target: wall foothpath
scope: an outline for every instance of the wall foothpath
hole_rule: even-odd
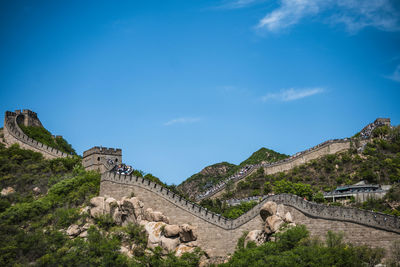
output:
[[[100,195],[118,198],[129,196],[132,192],[144,202],[145,206],[162,212],[170,218],[171,223],[175,224],[190,223],[196,226],[199,237],[198,241],[200,246],[208,249],[208,253],[217,256],[223,256],[234,251],[237,240],[243,232],[262,228],[263,223],[259,214],[259,210],[266,201],[273,201],[284,205],[295,213],[295,222],[307,224],[311,234],[317,234],[327,230],[344,231],[349,241],[354,241],[358,243],[368,243],[368,239],[355,239],[359,237],[352,236],[351,230],[363,232],[364,236],[370,233],[379,234],[382,239],[374,245],[388,248],[391,241],[400,239],[400,222],[398,217],[356,209],[323,205],[307,201],[297,196],[285,194],[269,196],[251,210],[234,220],[225,218],[208,210],[177,195],[160,185],[141,177],[120,175],[113,172],[107,172],[102,175],[100,190]]]
[[[328,140],[304,151],[295,154],[288,158],[272,163],[265,163],[253,165],[251,167],[245,174],[228,178],[228,180],[232,180],[235,185],[241,180],[252,174],[258,169],[262,167],[268,175],[290,170],[295,167],[308,162],[312,160],[326,155],[333,154],[350,149],[353,141],[359,143],[359,146],[363,146],[368,142],[373,130],[377,127],[383,126],[385,125],[390,127],[391,123],[389,118],[377,118],[374,122],[369,124],[362,129],[359,134],[359,137],[354,139],[350,138]],[[203,199],[220,197],[224,193],[226,185],[226,181],[224,181],[196,197],[196,201],[200,201]]]
[[[16,143],[20,145],[21,148],[32,150],[41,153],[45,158],[49,159],[53,159],[63,157],[70,157],[70,155],[48,146],[29,137],[22,131],[18,125],[17,120],[18,122],[18,116],[22,116],[14,112],[6,111],[5,115],[4,124],[4,130],[3,128],[4,137],[7,146],[9,146]]]

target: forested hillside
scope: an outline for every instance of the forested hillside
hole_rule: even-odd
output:
[[[53,137],[53,136],[49,131],[42,127],[34,126],[25,126],[21,124],[19,126],[24,133],[29,137],[46,145],[54,148],[68,154],[72,155],[76,155],[75,151],[72,147],[63,137],[59,136]]]
[[[400,216],[400,126],[392,128],[386,126],[375,129],[372,140],[365,146],[360,149],[352,149],[348,151],[319,158],[285,172],[270,175],[266,175],[263,168],[261,168],[238,183],[236,187],[225,193],[220,201],[213,201],[214,208],[210,210],[218,210],[222,199],[243,198],[251,196],[258,196],[273,193],[289,193],[298,195],[319,202],[324,202],[322,192],[327,192],[336,188],[337,186],[354,184],[360,181],[366,181],[367,183],[392,185],[392,188],[384,200],[371,200],[361,205],[354,203],[354,205],[368,209],[380,211]],[[212,206],[209,200],[200,203],[209,207]]]
[[[0,266],[148,266],[196,266],[200,257],[200,253],[186,254],[180,258],[171,254],[163,255],[159,249],[150,250],[145,254],[147,237],[143,229],[137,225],[128,225],[124,227],[118,227],[108,218],[100,218],[89,228],[87,237],[70,239],[66,233],[67,228],[73,223],[80,224],[87,218],[87,213],[83,212],[82,208],[88,205],[90,198],[98,195],[100,183],[100,174],[96,172],[87,172],[83,170],[80,157],[45,160],[41,154],[28,150],[20,149],[16,144],[7,149],[0,143],[0,188],[4,190],[0,198]],[[121,242],[129,242],[138,246],[136,253],[132,259],[120,252]]]
[[[199,193],[204,191],[221,181],[225,179],[239,171],[243,167],[247,165],[251,165],[260,163],[265,162],[275,162],[283,159],[289,156],[274,151],[266,148],[262,148],[257,151],[253,153],[250,157],[242,162],[238,165],[232,164],[227,162],[223,162],[211,165],[206,167],[198,173],[195,174],[188,178],[180,184],[177,188],[180,192],[190,198],[192,198]]]

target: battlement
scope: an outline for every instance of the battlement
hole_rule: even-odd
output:
[[[98,146],[96,146],[92,148],[83,152],[83,156],[84,158],[89,156],[93,154],[114,155],[112,156],[122,156],[122,149],[118,148],[110,148]]]
[[[96,170],[102,173],[109,170],[117,164],[122,163],[122,150],[118,148],[110,148],[96,146],[92,148],[83,152],[83,157],[82,161],[83,167],[87,170]]]
[[[391,121],[390,118],[377,118],[374,122],[375,125],[385,125],[389,126],[391,125]]]
[[[69,157],[71,156],[54,148],[48,146],[29,137],[20,129],[19,125],[43,127],[35,112],[28,110],[16,110],[15,112],[7,111],[5,112],[4,127],[4,136],[6,140],[6,144],[9,145],[17,143],[23,148],[32,150],[43,154],[45,158],[51,158],[49,159],[64,157]]]
[[[311,217],[337,221],[350,222],[396,233],[400,233],[400,220],[395,216],[385,214],[377,212],[373,212],[351,208],[344,207],[328,206],[307,201],[300,197],[294,195],[284,194],[267,196],[258,204],[252,209],[236,219],[228,219],[218,214],[211,212],[195,203],[189,201],[158,184],[144,178],[131,175],[123,175],[112,172],[107,172],[102,175],[100,191],[107,195],[117,198],[127,195],[131,192],[130,186],[152,192],[154,194],[153,199],[157,196],[166,200],[178,207],[177,210],[184,210],[201,219],[207,222],[215,225],[223,229],[230,230],[237,229],[259,215],[260,208],[268,201],[272,201],[292,207]],[[113,185],[123,185],[121,195],[111,195]]]

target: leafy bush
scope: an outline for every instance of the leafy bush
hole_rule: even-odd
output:
[[[276,194],[280,194],[285,193],[297,195],[301,197],[306,197],[307,199],[311,199],[313,194],[313,190],[309,184],[297,183],[293,183],[289,181],[283,180],[279,180],[281,181],[276,181],[274,185],[274,191]]]
[[[254,246],[247,246],[247,249],[240,245],[228,262],[219,266],[374,266],[382,260],[383,256],[383,250],[370,248],[365,246],[355,246],[343,243],[340,234],[328,233],[327,238],[327,243],[325,244],[318,240],[311,239],[307,230],[303,225],[290,228],[284,232],[276,235],[276,242],[267,242],[258,247]]]
[[[53,137],[51,133],[44,128],[43,127],[31,126],[25,126],[21,124],[19,126],[24,133],[31,138],[42,143],[46,145],[57,149],[68,154],[72,155],[76,155],[75,151],[72,147],[66,140],[61,137]]]

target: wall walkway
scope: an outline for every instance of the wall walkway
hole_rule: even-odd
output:
[[[41,153],[47,159],[51,159],[63,157],[69,157],[69,155],[54,148],[48,146],[29,137],[22,131],[18,125],[17,121],[19,114],[10,111],[6,111],[5,115],[4,124],[4,130],[3,128],[4,137],[7,146],[9,146],[16,143],[20,145],[21,148],[32,150]]]
[[[143,201],[146,207],[163,212],[170,219],[170,223],[175,224],[189,223],[197,227],[198,239],[199,246],[203,248],[210,256],[225,256],[229,253],[233,253],[238,239],[244,231],[263,229],[263,223],[259,214],[259,210],[266,201],[273,201],[285,205],[292,213],[294,220],[297,224],[305,224],[313,235],[325,235],[328,230],[343,231],[347,240],[356,244],[366,244],[380,247],[389,248],[392,242],[400,239],[400,222],[398,217],[356,209],[341,207],[327,206],[303,200],[297,196],[285,194],[269,196],[251,210],[235,220],[225,218],[183,198],[155,183],[140,177],[120,175],[112,172],[107,172],[102,175],[100,190],[100,196],[110,196],[118,199],[133,193]]]

